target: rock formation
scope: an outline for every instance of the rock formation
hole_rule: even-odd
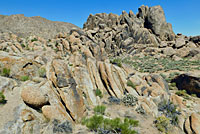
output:
[[[102,104],[106,105],[108,114],[104,115],[107,119],[116,117],[125,118],[136,118],[141,124],[136,130],[141,133],[148,133],[150,129],[155,134],[160,133],[159,131],[184,134],[185,133],[199,133],[199,98],[190,95],[182,91],[184,87],[190,94],[195,94],[199,97],[199,76],[193,77],[184,74],[188,71],[199,74],[200,60],[199,62],[200,53],[198,37],[189,37],[182,35],[175,35],[170,24],[166,22],[163,10],[160,6],[151,7],[141,6],[138,13],[136,15],[131,11],[127,13],[123,10],[122,15],[108,14],[103,13],[89,16],[85,24],[83,29],[76,28],[69,31],[68,27],[64,27],[65,23],[60,27],[55,24],[55,29],[47,36],[45,32],[37,33],[37,27],[27,37],[15,31],[17,30],[9,26],[19,25],[18,22],[9,24],[0,24],[10,28],[11,34],[4,31],[0,35],[0,91],[5,94],[7,102],[0,106],[0,134],[11,133],[40,133],[44,134],[63,133],[88,133],[91,131],[79,124],[85,116],[91,116],[94,114],[91,109]],[[32,19],[38,22],[34,24],[26,22],[20,30],[29,32],[29,25],[34,26],[38,24],[46,30],[46,26],[40,25],[41,18],[34,17],[30,18],[22,16],[1,16],[2,20],[8,18],[18,19],[20,21]],[[157,123],[163,118],[171,121],[165,126],[161,126]],[[56,28],[60,29],[58,33],[54,31]],[[48,22],[49,26],[56,22]],[[182,76],[189,78],[190,80],[186,80]],[[152,127],[152,124],[158,128]]]

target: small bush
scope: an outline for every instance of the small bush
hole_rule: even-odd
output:
[[[175,93],[175,94],[179,96],[181,96],[186,99],[190,99],[188,94],[187,94],[186,90],[180,90]]]
[[[5,104],[6,102],[5,97],[3,93],[4,92],[0,92],[0,104]]]
[[[3,68],[1,75],[5,77],[9,77],[10,75],[10,69],[6,68]]]
[[[101,90],[97,89],[95,91],[95,95],[100,97],[101,99],[103,96]]]
[[[35,38],[31,40],[31,42],[38,41],[38,40],[39,39]]]
[[[20,47],[25,48],[25,45],[23,44],[20,45],[22,46]]]
[[[173,104],[173,103],[169,101],[168,102],[166,101],[162,101],[164,102],[160,102],[158,105],[158,111],[159,111],[168,118],[169,118],[172,125],[178,125],[178,115],[182,114],[177,110],[177,106]]]
[[[145,115],[144,114],[146,113],[143,107],[141,106],[139,106],[136,110],[137,113]]]
[[[118,58],[114,59],[109,61],[113,64],[116,64],[117,66],[122,67],[122,60]]]
[[[95,114],[99,114],[104,115],[105,113],[106,107],[103,105],[98,105],[100,106],[96,106],[94,109]]]
[[[127,82],[127,86],[129,86],[133,88],[134,90],[136,88],[134,84],[133,85],[132,81],[128,80]]]
[[[21,81],[25,81],[29,80],[29,76],[28,76],[24,75],[26,76],[21,76],[20,79]]]
[[[100,134],[107,133],[112,133],[129,134],[134,134],[138,133],[132,128],[138,126],[138,121],[131,119],[125,118],[123,122],[122,122],[120,118],[110,119],[106,118],[106,119],[102,116],[94,115],[93,117],[89,118],[85,118],[82,120],[82,124],[89,128],[91,130],[96,132]]]
[[[197,97],[197,95],[195,94],[191,94],[192,97]]]
[[[122,101],[125,105],[126,106],[135,106],[136,105],[138,101],[137,97],[134,96],[130,94],[127,94],[127,95],[123,97]]]
[[[120,104],[121,100],[119,98],[112,96],[111,95],[108,99],[109,102],[112,103],[116,104]]]
[[[155,122],[154,122],[157,129],[162,132],[167,133],[168,132],[169,124],[170,126],[170,121],[167,117],[163,116],[161,116],[157,118]]]
[[[45,78],[46,76],[46,69],[44,68],[40,68],[38,71],[39,76]]]

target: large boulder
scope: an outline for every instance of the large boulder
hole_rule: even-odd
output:
[[[171,81],[174,82],[175,82],[177,86],[178,89],[181,90],[185,90],[190,94],[196,94],[199,98],[200,96],[200,78],[189,74],[182,74],[178,76]]]
[[[42,87],[41,89],[42,85],[36,85],[38,84],[31,82],[26,83],[23,87],[22,85],[22,89],[21,96],[24,102],[32,107],[36,108],[40,108],[46,104],[48,104],[48,100],[49,100],[48,98],[47,91],[45,91]]]
[[[152,30],[153,33],[161,38],[161,40],[174,40],[175,36],[174,32],[173,32],[171,24],[167,23],[166,21],[164,12],[161,6],[157,6],[149,7],[143,6],[139,8],[140,10],[139,9],[138,17],[142,17],[145,21],[144,23],[144,27],[145,27]]]

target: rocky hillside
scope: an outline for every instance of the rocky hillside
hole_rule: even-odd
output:
[[[200,134],[200,59],[200,40],[199,36],[193,37],[188,37],[181,34],[175,35],[170,24],[166,22],[163,9],[159,6],[149,7],[145,6],[141,6],[136,15],[131,11],[127,14],[124,10],[121,15],[109,14],[103,13],[89,16],[85,24],[83,29],[73,29],[64,33],[60,33],[49,39],[44,38],[44,33],[32,35],[25,38],[13,33],[2,32],[0,35],[0,75],[0,134],[32,134],[64,134],[68,133],[81,134],[147,134],[150,132],[154,134]]]
[[[31,17],[26,17],[22,14],[16,14],[18,15],[14,15],[8,16],[0,15],[0,32],[4,32],[16,34],[17,36],[25,38],[31,36],[31,35],[35,35],[46,39],[54,38],[59,32],[70,32],[70,30],[75,29],[79,29],[78,27],[70,23],[62,22],[57,22],[48,20],[39,16]]]

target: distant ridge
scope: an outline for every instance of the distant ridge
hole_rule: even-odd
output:
[[[15,14],[17,15],[12,15],[8,16],[4,15],[0,15],[0,32],[10,32],[15,34],[19,36],[20,37],[27,37],[31,35],[34,35],[42,37],[47,39],[52,38],[60,32],[66,32],[66,33],[70,32],[71,29],[79,29],[79,27],[78,27],[73,24],[65,22],[51,21],[46,19],[39,16],[30,17],[26,17],[22,14]]]

